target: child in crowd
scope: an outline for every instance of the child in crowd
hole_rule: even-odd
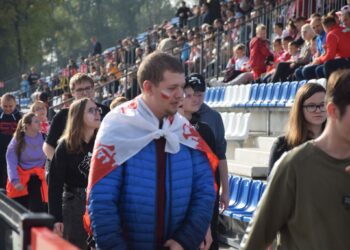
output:
[[[16,129],[18,121],[22,118],[20,112],[16,108],[16,100],[14,96],[6,92],[1,98],[0,122],[0,188],[6,189],[7,175],[6,150],[9,144]]]
[[[38,118],[41,124],[40,132],[46,135],[48,134],[49,128],[49,123],[47,117],[47,108],[45,103],[41,101],[35,101],[31,106],[31,112],[33,112]]]
[[[25,207],[34,212],[47,212],[47,207],[48,195],[47,184],[45,178],[45,170],[44,166],[46,159],[43,149],[44,137],[40,132],[40,122],[37,116],[33,113],[29,112],[19,121],[14,135],[7,149],[6,156],[8,176],[8,180],[6,188],[7,195]]]
[[[236,78],[240,74],[249,70],[249,58],[247,57],[245,52],[246,48],[244,44],[237,44],[233,49],[234,56],[229,60],[227,66],[226,66],[224,82],[228,82]]]

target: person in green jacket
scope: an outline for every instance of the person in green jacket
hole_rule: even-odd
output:
[[[350,248],[349,226],[350,222],[350,175],[346,173],[350,164],[350,70],[340,70],[332,73],[328,81],[325,104],[328,117],[326,126],[322,134],[316,139],[305,143],[293,149],[276,163],[266,190],[248,227],[241,243],[242,250],[251,249],[258,250],[267,248],[274,239],[277,233],[281,234],[281,249],[301,249],[316,250],[331,249],[344,250]]]

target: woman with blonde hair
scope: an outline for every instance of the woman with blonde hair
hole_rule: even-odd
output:
[[[12,198],[25,207],[34,212],[46,212],[46,204],[48,200],[47,185],[45,178],[45,171],[44,166],[46,158],[42,148],[44,142],[44,138],[40,131],[40,122],[37,116],[33,113],[27,113],[19,122],[13,137],[7,149],[6,155],[8,176],[8,180],[6,189],[8,197]]]
[[[49,123],[47,117],[47,108],[45,103],[41,101],[36,101],[31,105],[30,109],[39,119],[41,123],[41,127],[40,132],[46,135],[48,134],[49,127]]]
[[[320,84],[314,83],[307,83],[299,89],[296,95],[294,103],[290,111],[285,135],[278,137],[275,141],[271,149],[269,164],[269,173],[270,173],[276,161],[281,157],[283,153],[288,151],[295,147],[296,147],[311,139],[317,138],[322,132],[325,126],[326,120],[325,95],[326,90]]]
[[[86,200],[85,202],[86,195],[85,190],[87,186],[90,163],[97,130],[100,125],[101,115],[101,111],[93,101],[87,98],[83,98],[72,103],[69,109],[67,124],[64,132],[55,151],[48,174],[49,186],[49,213],[55,217],[54,231],[81,249],[87,249],[86,239],[87,235],[83,226],[83,215],[85,211]]]

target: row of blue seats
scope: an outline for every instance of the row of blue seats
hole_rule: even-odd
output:
[[[219,87],[215,87],[209,88],[207,92],[206,91],[205,101],[209,106],[218,107],[288,107],[292,106],[297,90],[308,81],[304,80],[299,82],[295,81],[291,82],[263,83],[259,84],[255,83],[250,86],[241,85],[233,91],[239,91],[239,88],[245,88],[238,96],[233,93],[229,93],[229,97],[227,94],[228,88],[232,88],[232,86]],[[233,97],[242,99],[240,100],[231,102],[226,100]],[[249,93],[242,93],[245,91],[249,91]],[[243,96],[246,95],[246,98]]]
[[[227,216],[240,221],[246,222],[250,222],[250,221],[260,199],[266,187],[266,182],[259,180],[253,180],[249,178],[243,178],[239,176],[231,175],[229,178],[229,199],[230,199],[228,208],[223,212],[223,215]]]

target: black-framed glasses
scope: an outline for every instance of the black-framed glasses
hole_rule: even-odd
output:
[[[318,109],[321,112],[325,112],[326,110],[325,104],[323,103],[321,104],[313,104],[303,105],[303,108],[307,109],[305,110],[311,113],[316,112]]]
[[[78,88],[74,91],[78,93],[89,92],[94,89],[92,88],[94,87],[89,86],[89,87],[82,88]]]
[[[102,113],[102,109],[99,107],[91,107],[86,111],[89,113],[93,115],[96,115],[97,113],[101,115]]]

